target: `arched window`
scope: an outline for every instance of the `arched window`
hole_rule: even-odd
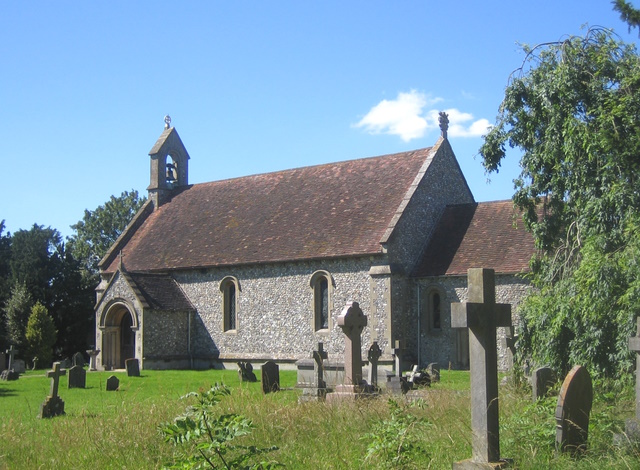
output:
[[[429,304],[430,310],[431,328],[435,330],[441,330],[441,296],[439,291],[433,290],[430,294]]]
[[[423,291],[425,296],[421,296],[421,298],[422,331],[425,333],[432,332],[438,332],[442,330],[444,319],[446,302],[446,298],[443,290],[439,286],[430,285]]]
[[[223,305],[223,331],[234,331],[237,329],[238,293],[240,290],[238,279],[232,276],[227,276],[220,282],[220,288],[223,298],[222,307]]]
[[[331,275],[326,271],[316,271],[312,276],[310,282],[310,286],[313,290],[313,326],[315,331],[330,330],[330,313],[332,309],[331,302],[331,295],[334,284]]]

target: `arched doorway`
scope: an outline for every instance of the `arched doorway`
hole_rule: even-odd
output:
[[[102,365],[108,370],[125,368],[125,360],[131,358],[135,357],[135,333],[134,326],[135,324],[133,315],[129,310],[126,305],[118,303],[110,307],[106,315],[104,325],[102,352]]]

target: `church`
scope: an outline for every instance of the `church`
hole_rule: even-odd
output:
[[[511,201],[475,202],[447,137],[446,119],[443,115],[441,136],[431,148],[197,184],[189,184],[189,154],[170,120],[149,153],[150,173],[149,198],[99,264],[102,279],[96,290],[96,344],[98,369],[122,369],[127,358],[137,358],[145,369],[198,369],[234,367],[238,361],[263,362],[270,359],[286,367],[309,356],[321,341],[331,360],[342,361],[345,339],[336,319],[348,301],[357,301],[369,320],[362,334],[363,356],[375,340],[382,350],[381,364],[392,364],[394,344],[400,340],[406,361],[415,364],[439,363],[441,367],[466,368],[469,362],[467,330],[451,328],[450,303],[466,301],[468,267],[494,268],[496,275],[496,302],[512,304],[515,324],[518,304],[531,287],[520,275],[526,271],[535,247]],[[500,368],[508,368],[507,331],[498,331]]]

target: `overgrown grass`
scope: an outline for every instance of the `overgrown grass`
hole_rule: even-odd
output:
[[[66,389],[66,378],[62,379],[60,394],[65,403],[66,416],[42,420],[37,418],[40,405],[49,392],[50,384],[43,371],[29,372],[15,382],[0,382],[0,468],[123,469],[159,468],[174,461],[176,449],[162,439],[158,425],[170,421],[184,411],[185,403],[180,397],[192,391],[207,389],[215,383],[225,383],[233,392],[218,404],[221,413],[239,413],[254,421],[252,434],[238,438],[242,444],[279,448],[268,456],[289,468],[312,469],[379,468],[417,468],[450,469],[452,462],[471,457],[468,372],[442,371],[442,380],[425,394],[418,406],[409,406],[403,398],[395,398],[396,406],[390,405],[387,397],[333,405],[314,402],[298,404],[299,390],[289,389],[264,396],[259,383],[239,383],[236,371],[207,371],[143,371],[143,378],[129,378],[123,373],[116,373],[120,380],[120,392],[105,392],[105,382],[110,373],[87,373],[87,389]],[[578,460],[554,454],[555,398],[531,403],[530,393],[508,385],[501,388],[501,455],[515,460],[512,468],[532,469],[543,468],[623,468],[640,469],[640,453],[613,447],[613,432],[618,432],[625,418],[633,414],[632,389],[598,394],[592,413],[588,453]],[[398,443],[411,445],[400,450],[412,449],[409,459],[393,459],[394,452],[378,452],[371,446],[390,449],[385,443],[403,430],[407,431]],[[282,387],[291,388],[295,383],[295,371],[281,371]],[[370,434],[374,432],[380,437],[373,439]]]

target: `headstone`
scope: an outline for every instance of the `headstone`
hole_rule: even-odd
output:
[[[77,366],[84,367],[85,363],[84,356],[81,352],[78,352],[74,354],[72,358],[72,362],[73,366]]]
[[[504,339],[505,351],[506,356],[505,359],[505,365],[507,370],[511,371],[513,368],[514,360],[514,356],[516,352],[516,344],[518,337],[513,326],[511,326],[506,328]]]
[[[396,340],[394,343],[393,353],[394,357],[394,369],[395,375],[389,379],[386,387],[388,392],[398,395],[401,394],[406,394],[411,387],[406,378],[401,375],[405,367],[403,360],[403,353],[405,346],[404,340]]]
[[[394,344],[393,355],[394,353],[394,364],[395,372],[397,377],[402,377],[402,373],[405,367],[403,359],[403,355],[405,347],[405,342],[402,340],[396,340]]]
[[[26,370],[26,365],[24,360],[20,359],[14,359],[12,366],[12,371],[13,369],[16,373],[23,374]]]
[[[279,366],[275,362],[271,361],[267,361],[261,368],[262,384],[262,389],[265,394],[279,391],[280,389]]]
[[[140,373],[139,360],[136,358],[130,358],[125,360],[125,366],[127,373],[128,377],[140,377]]]
[[[93,349],[95,350],[87,350],[87,354],[90,356],[89,369],[91,371],[96,371],[97,369],[96,359],[98,354],[100,353],[100,350]]]
[[[116,376],[112,375],[107,379],[106,384],[106,391],[117,391],[119,388],[119,380]]]
[[[75,365],[69,369],[68,378],[68,388],[86,388],[86,372],[82,366]]]
[[[438,363],[430,363],[427,367],[427,372],[429,375],[432,383],[439,382],[440,380],[440,367]]]
[[[64,401],[58,396],[59,380],[60,376],[66,375],[66,370],[61,369],[59,361],[53,364],[53,370],[47,372],[47,377],[52,378],[51,385],[50,394],[43,403],[40,408],[39,418],[48,418],[63,414],[64,414]]]
[[[327,401],[339,401],[345,398],[357,398],[363,392],[361,346],[361,335],[364,328],[367,324],[367,317],[364,315],[357,302],[349,302],[344,308],[337,320],[338,325],[342,330],[345,335],[345,384],[337,385],[334,392],[327,395]]]
[[[257,379],[253,371],[253,367],[251,363],[247,362],[238,362],[237,364],[239,368],[238,372],[239,380],[242,382],[256,382]]]
[[[532,375],[532,393],[533,401],[546,397],[551,387],[555,384],[556,380],[555,372],[550,367],[542,367],[535,370]]]
[[[589,419],[593,398],[592,382],[589,372],[583,367],[578,365],[573,368],[566,377],[562,385],[558,399],[555,416],[556,422],[556,450],[560,452],[569,452],[574,453],[586,450],[588,434]]]
[[[382,354],[382,351],[378,345],[377,341],[374,341],[368,351],[369,371],[368,382],[372,387],[377,388],[378,384],[378,361]]]
[[[471,386],[472,459],[452,464],[454,469],[499,468],[507,465],[500,457],[497,358],[497,339],[496,328],[511,325],[511,306],[507,304],[495,304],[495,274],[492,269],[470,268],[468,272],[468,302],[451,304],[451,324],[453,328],[469,328],[469,343]]]
[[[299,402],[314,401],[322,400],[326,397],[327,389],[327,384],[324,378],[324,360],[328,358],[328,353],[324,350],[322,342],[318,342],[317,350],[312,351],[311,358],[313,361],[313,383],[310,385],[304,386],[302,395],[299,398]]]

